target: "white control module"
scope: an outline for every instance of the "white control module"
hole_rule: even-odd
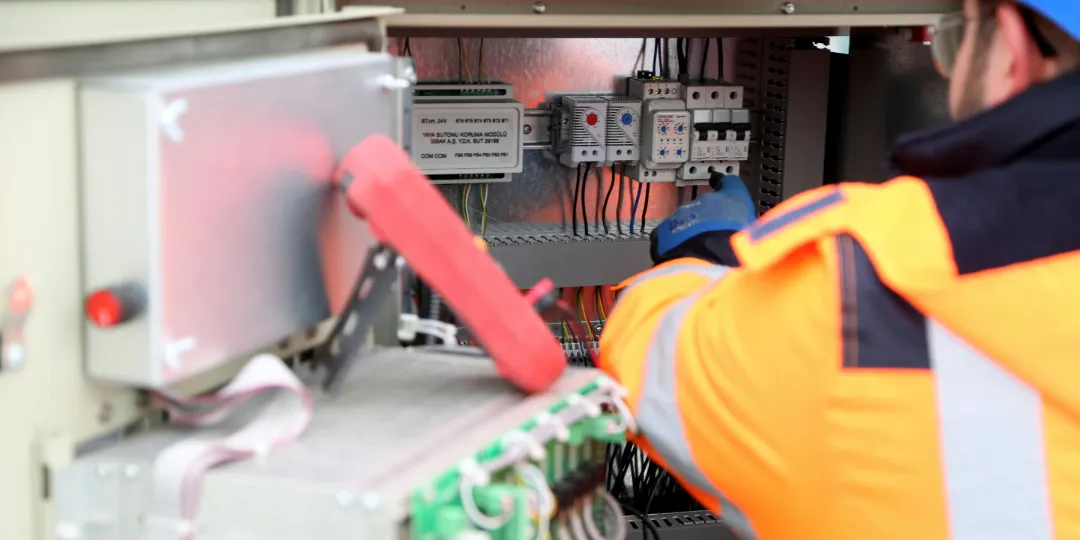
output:
[[[412,114],[409,151],[414,162],[435,184],[508,182],[512,174],[523,171],[524,153],[522,138],[524,108],[522,103],[512,100],[512,86],[502,83],[473,83],[457,84],[421,83],[416,86]]]
[[[689,160],[690,151],[692,119],[690,112],[686,110],[683,101],[676,99],[655,99],[644,102],[643,107],[642,165],[649,169],[676,169],[680,164]]]
[[[595,96],[563,96],[561,106],[556,113],[555,120],[559,127],[557,140],[555,145],[556,151],[560,156],[560,162],[571,167],[584,163],[603,163],[607,158],[606,142],[607,138],[608,101],[604,98]]]
[[[624,97],[607,97],[607,120],[606,133],[607,165],[619,162],[637,162],[639,158],[641,133],[641,113],[642,103],[640,99]]]

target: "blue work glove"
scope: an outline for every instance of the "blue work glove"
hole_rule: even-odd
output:
[[[654,262],[659,263],[679,257],[696,257],[722,264],[735,265],[729,241],[731,235],[751,223],[755,218],[755,207],[744,181],[739,177],[714,175],[709,184],[717,191],[701,195],[695,200],[679,208],[668,218],[657,226],[651,233],[651,254]]]

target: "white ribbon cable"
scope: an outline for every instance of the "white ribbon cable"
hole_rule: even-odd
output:
[[[251,359],[231,382],[216,393],[190,398],[182,398],[163,393],[159,395],[174,421],[198,428],[193,435],[168,447],[156,457],[154,469],[151,515],[146,519],[146,538],[152,540],[187,540],[197,532],[197,516],[202,479],[206,471],[220,464],[267,453],[298,438],[310,424],[313,408],[310,392],[278,357],[263,353]]]

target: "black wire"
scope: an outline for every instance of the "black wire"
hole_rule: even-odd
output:
[[[484,38],[480,38],[479,47],[479,59],[477,67],[480,72],[478,75],[478,81],[483,82],[487,77],[486,68],[484,60]],[[479,75],[484,75],[480,78]]]
[[[409,37],[404,38],[403,53],[411,58],[412,58],[413,54],[411,50],[410,39]]]
[[[581,187],[581,178],[582,166],[580,163],[577,168],[577,175],[575,185],[574,197],[572,204],[572,228],[574,236],[578,236],[577,229],[577,209],[579,194]]]
[[[717,48],[717,80],[722,81],[724,80],[724,65],[725,61],[724,56],[724,47],[722,38],[716,38]]]
[[[667,69],[667,53],[666,55],[667,49],[666,40],[661,39],[657,37],[657,43],[661,45],[660,48],[660,72],[666,77]]]
[[[588,177],[593,163],[586,163],[580,186],[581,190],[581,209],[585,236],[590,236],[588,222],[586,202],[586,189]]]
[[[458,68],[459,73],[458,80],[463,82],[464,78],[464,71],[463,58],[464,54],[463,49],[463,43],[461,38],[457,38],[458,60]]]
[[[711,41],[707,38],[705,38],[704,41],[702,54],[700,74],[699,78],[703,81],[705,80],[706,67],[707,59],[709,54],[710,44]]]
[[[687,38],[677,38],[676,43],[678,67],[680,75],[687,75],[688,63]]]
[[[647,533],[651,534],[654,540],[661,540],[660,534],[656,528],[651,522],[646,514],[644,514],[633,507],[622,503],[623,510],[632,514],[641,521]],[[646,538],[644,534],[642,538]]]
[[[671,57],[672,53],[671,46],[671,38],[664,38],[663,42],[664,46],[663,50],[660,54],[660,65],[663,66],[659,69],[664,73],[664,79],[671,79],[672,77]]]
[[[624,163],[620,172],[619,183],[619,192],[617,197],[616,220],[618,233],[621,235],[621,212],[623,207],[624,195],[625,172],[627,167]]]
[[[696,185],[692,187],[691,194],[691,201],[695,200],[698,196],[698,185],[697,187]]]
[[[605,234],[609,234],[609,227],[607,219],[607,214],[608,204],[615,185],[615,166],[613,165],[610,171],[610,182],[604,201],[602,208],[602,217],[604,226]]]
[[[649,198],[651,189],[651,182],[646,184],[645,195],[641,211],[641,224],[640,229],[641,233],[645,233],[645,219],[648,206],[649,202]]]

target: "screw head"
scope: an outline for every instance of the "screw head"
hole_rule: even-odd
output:
[[[523,128],[523,134],[528,135],[532,133],[533,129],[531,125],[526,124]]]
[[[354,501],[354,497],[350,493],[342,491],[344,492],[339,492],[336,496],[336,500],[339,506],[346,507],[351,505]]]
[[[796,12],[796,8],[794,4],[790,2],[783,4],[782,9],[783,13],[788,14],[793,14]]]
[[[139,474],[140,470],[137,465],[127,465],[124,470],[124,476],[130,479],[136,478]]]
[[[533,12],[537,14],[542,14],[546,12],[546,5],[542,2],[536,2],[533,6]]]
[[[100,407],[98,412],[97,419],[100,423],[105,424],[112,420],[113,410],[111,403],[107,402],[103,402]]]
[[[19,343],[11,343],[3,348],[3,354],[0,358],[0,364],[5,369],[15,370],[20,368],[24,365],[26,354],[25,348]]]
[[[380,498],[375,494],[370,493],[364,495],[362,499],[362,503],[365,508],[369,510],[375,510],[380,506],[381,502]]]

